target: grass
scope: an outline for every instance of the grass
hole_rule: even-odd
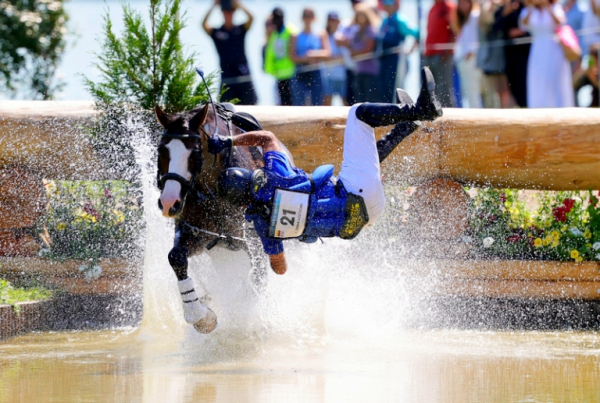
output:
[[[52,292],[40,287],[33,287],[23,288],[15,287],[8,281],[0,278],[0,305],[12,305],[18,313],[18,307],[16,304],[20,302],[35,301],[46,300],[52,298]]]

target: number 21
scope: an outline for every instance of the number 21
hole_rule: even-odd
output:
[[[295,211],[292,211],[284,209],[282,210],[283,214],[283,217],[281,217],[280,222],[283,225],[289,225],[294,226],[295,221],[295,217],[290,218],[285,216],[288,214],[293,215],[295,215]]]

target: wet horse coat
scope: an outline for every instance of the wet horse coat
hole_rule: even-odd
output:
[[[243,249],[249,253],[252,263],[251,280],[256,289],[264,285],[268,260],[262,251],[259,239],[253,235],[252,227],[246,227],[243,210],[218,197],[216,193],[217,176],[221,170],[230,167],[238,167],[253,171],[263,166],[262,153],[258,148],[236,146],[215,156],[208,153],[207,138],[214,133],[216,121],[219,134],[234,137],[244,132],[232,122],[248,130],[260,129],[260,125],[249,115],[233,115],[232,111],[222,105],[216,105],[217,119],[212,108],[208,104],[187,113],[169,115],[157,108],[157,118],[165,130],[158,145],[158,178],[162,191],[159,203],[164,215],[175,220],[175,235],[174,244],[169,254],[169,261],[179,281],[187,279],[188,258],[218,244],[234,250]]]

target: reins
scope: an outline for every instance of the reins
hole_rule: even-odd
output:
[[[203,156],[201,155],[196,158],[196,163],[191,173],[192,177],[189,181],[180,175],[175,173],[167,173],[162,176],[158,168],[157,180],[159,188],[162,190],[167,180],[174,180],[180,183],[183,193],[182,197],[182,202],[185,206],[185,200],[192,189],[196,192],[199,202],[192,210],[196,208],[210,197],[214,203],[217,210],[217,215],[213,217],[215,225],[218,229],[219,233],[213,232],[193,226],[184,220],[180,220],[182,224],[193,232],[196,237],[200,233],[202,233],[216,237],[205,247],[209,250],[213,248],[221,241],[225,241],[230,244],[235,240],[246,242],[243,238],[232,236],[225,233],[223,226],[224,213],[220,202],[215,194],[208,185],[206,181],[209,174],[213,171],[217,164],[217,155],[215,154],[212,166],[202,175]],[[203,126],[199,126],[199,130],[203,133],[201,134],[187,130],[183,133],[167,133],[166,131],[161,134],[161,138],[176,139],[180,140],[187,139],[196,139],[200,141],[200,148],[193,151],[202,153],[203,146],[202,146],[203,134],[208,139],[212,138]],[[213,106],[215,127],[218,127],[219,118],[223,119],[227,124],[229,136],[233,137],[233,126],[231,120],[232,112],[220,105]],[[201,190],[195,189],[195,185],[200,181],[208,193],[207,197]],[[203,176],[198,180],[199,175]]]

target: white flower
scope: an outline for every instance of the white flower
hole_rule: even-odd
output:
[[[494,242],[494,239],[492,237],[488,237],[484,239],[483,240],[483,244],[484,248],[488,248],[491,247]]]
[[[600,260],[600,254],[599,254],[595,256],[596,258],[596,259]]]
[[[600,242],[595,242],[597,243],[594,243],[592,247],[594,251],[595,250],[599,250],[600,248]]]
[[[573,228],[575,227],[569,229],[570,233],[575,236],[582,236],[583,234],[583,232],[577,228]]]
[[[88,266],[84,265],[80,265],[82,266],[79,266],[78,270],[81,272],[83,272],[87,270],[88,268]]]
[[[93,266],[90,271],[92,278],[95,279],[99,278],[102,273],[102,269],[101,266],[97,265]]]

